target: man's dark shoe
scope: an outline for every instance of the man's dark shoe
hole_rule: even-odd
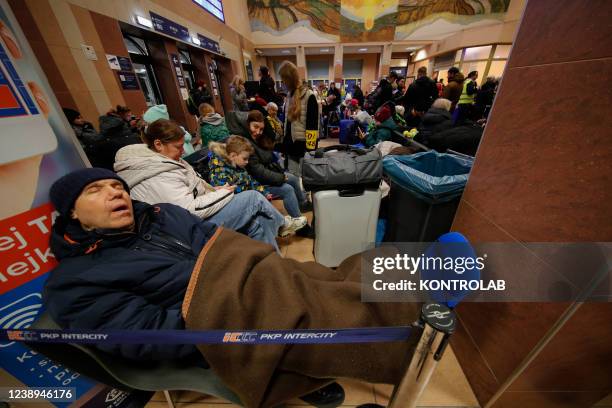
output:
[[[300,229],[296,231],[296,235],[302,237],[311,239],[315,239],[315,231],[314,229],[311,225],[307,224],[305,226]]]
[[[385,408],[384,406],[377,404],[367,403],[369,404],[363,404],[356,407],[357,408]]]
[[[311,201],[307,201],[301,204],[300,205],[300,211],[303,213],[308,212],[313,210],[313,205]]]
[[[345,393],[341,385],[335,382],[304,396],[299,398],[309,404],[319,408],[332,408],[340,406],[344,401],[345,397]]]

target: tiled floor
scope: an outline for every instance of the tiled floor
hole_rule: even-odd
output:
[[[446,352],[423,395],[418,406],[427,407],[479,407],[478,403],[450,346]],[[345,390],[347,397],[342,407],[354,407],[361,404],[375,402],[385,406],[387,402],[393,387],[383,384],[373,384],[351,379],[339,379]],[[184,392],[175,391],[171,394],[177,408],[228,408],[237,406],[212,397],[191,392]],[[283,256],[301,261],[314,261],[313,250],[313,240],[299,237],[289,237],[278,241]],[[146,408],[164,408],[168,406],[161,391],[155,395]],[[308,406],[307,404],[299,400],[295,400],[286,406]],[[284,212],[281,201],[273,201],[275,206]],[[312,213],[305,214],[311,222]]]

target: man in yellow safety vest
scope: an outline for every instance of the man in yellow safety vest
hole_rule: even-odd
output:
[[[477,85],[478,71],[473,71],[468,74],[468,78],[464,81],[462,93],[459,99],[457,106],[459,111],[456,123],[460,123],[467,119],[471,118],[477,90]]]

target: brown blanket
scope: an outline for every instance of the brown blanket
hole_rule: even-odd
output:
[[[360,287],[360,257],[354,255],[334,270],[313,262],[302,263],[279,257],[272,247],[230,230],[220,228],[200,254],[183,306],[183,314],[188,330],[224,329],[230,330],[340,328],[409,325],[418,318],[420,305],[408,303],[362,303]],[[244,405],[249,408],[276,406],[285,401],[311,392],[339,377],[351,377],[379,383],[397,383],[404,373],[420,333],[413,333],[409,342],[320,345],[204,345],[197,346],[211,366],[228,387],[237,393]]]

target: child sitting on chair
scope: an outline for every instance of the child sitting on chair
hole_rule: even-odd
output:
[[[250,142],[243,137],[234,135],[228,138],[226,143],[212,142],[209,144],[209,148],[212,153],[212,157],[209,161],[210,177],[210,183],[214,186],[221,186],[226,185],[236,186],[235,192],[237,193],[248,190],[254,190],[263,194],[270,200],[272,197],[271,193],[262,185],[250,176],[250,175],[245,169],[250,156],[255,152]]]
[[[269,192],[267,188],[255,180],[245,169],[249,161],[249,157],[254,153],[254,149],[251,143],[245,138],[241,136],[233,135],[227,139],[226,143],[211,142],[208,147],[212,153],[212,157],[209,162],[210,176],[210,184],[214,186],[221,186],[225,185],[236,186],[235,191],[237,193],[248,190],[255,190],[266,196],[269,201],[274,196]],[[296,231],[302,229],[307,224],[307,220],[305,216],[294,217],[288,216],[290,222]]]

